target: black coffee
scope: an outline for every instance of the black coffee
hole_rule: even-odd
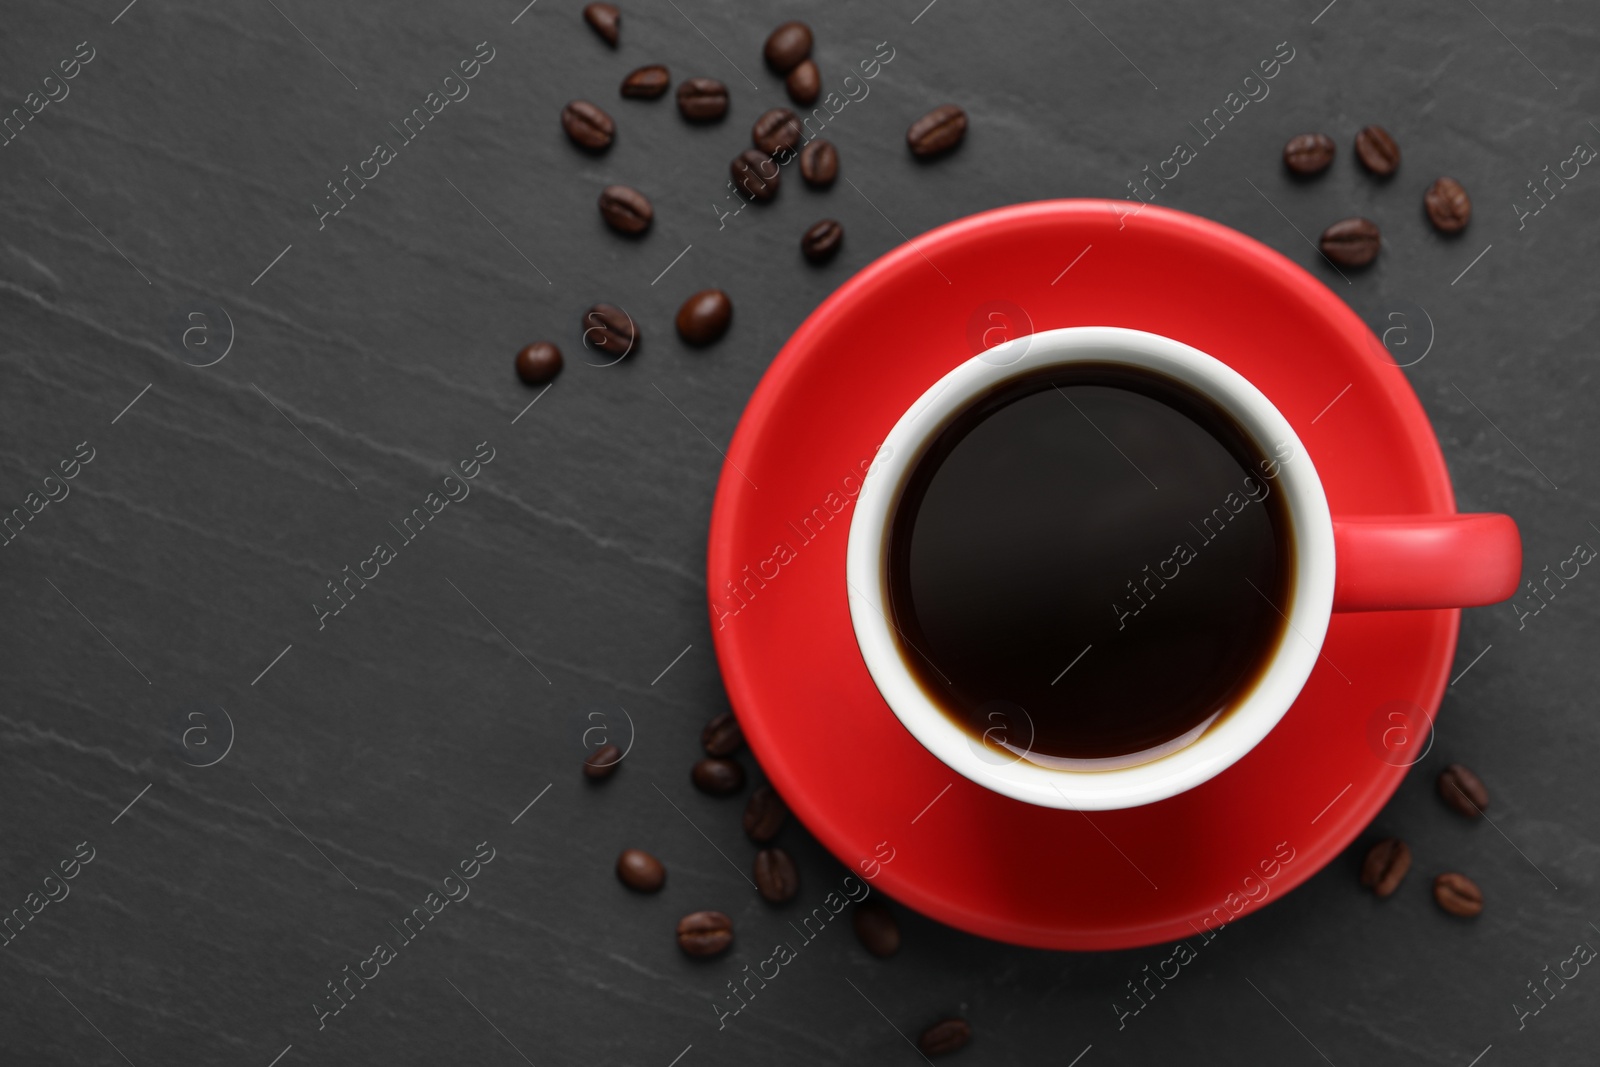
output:
[[[1294,457],[1285,443],[1269,457],[1229,415],[1187,386],[1161,375],[1112,364],[1081,364],[1051,369],[998,387],[952,418],[911,472],[890,522],[888,599],[905,661],[929,697],[988,750],[1013,752],[1041,764],[1132,756],[1195,737],[1252,691],[1283,636],[1292,599],[1293,540],[1279,474]]]

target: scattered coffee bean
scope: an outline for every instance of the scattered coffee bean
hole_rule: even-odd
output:
[[[758,149],[752,148],[743,151],[731,164],[730,171],[736,189],[754,201],[762,202],[769,201],[776,195],[781,183],[778,164],[767,154]]]
[[[1489,800],[1487,791],[1481,780],[1470,770],[1459,764],[1450,764],[1440,774],[1437,780],[1437,788],[1442,799],[1459,813],[1470,818],[1478,818],[1487,807]]]
[[[798,890],[798,871],[791,857],[783,849],[774,847],[761,850],[756,856],[754,864],[754,877],[758,891],[762,897],[770,903],[783,903],[793,898]]]
[[[743,735],[735,714],[728,710],[716,716],[703,728],[700,739],[703,747],[707,754],[714,757],[726,757],[738,750],[743,745]],[[726,305],[727,297],[719,290],[708,290],[691,298],[684,306],[686,308],[699,297],[709,294],[721,295]],[[725,329],[727,316],[731,311],[731,304],[723,314]],[[679,329],[683,329],[683,315],[680,310]]]
[[[934,109],[912,123],[907,132],[907,142],[913,154],[920,158],[932,157],[951,150],[963,140],[967,125],[967,114],[958,106],[947,104]]]
[[[843,227],[838,221],[831,219],[823,219],[811,226],[803,235],[801,241],[801,250],[806,259],[815,264],[821,264],[832,258],[837,252],[843,240]]]
[[[626,76],[620,87],[621,95],[628,98],[655,99],[665,94],[670,85],[670,74],[668,68],[662,65],[657,64],[638,68]]]
[[[1370,263],[1377,257],[1381,244],[1380,232],[1375,223],[1360,217],[1351,217],[1336,222],[1328,227],[1320,237],[1319,246],[1323,254],[1338,267],[1361,267]]]
[[[787,74],[785,82],[788,94],[793,101],[802,106],[808,106],[814,103],[820,94],[821,84],[820,70],[814,60],[807,58]]]
[[[732,311],[731,300],[723,290],[709,289],[692,294],[681,306],[676,317],[676,327],[681,338],[687,343],[698,346],[711,344],[723,336],[730,323]]]
[[[619,307],[604,303],[599,303],[590,308],[583,317],[583,341],[588,346],[613,355],[627,355],[640,339],[638,328],[629,315]]]
[[[763,113],[752,126],[752,140],[755,145],[770,156],[786,149],[792,152],[799,144],[804,132],[793,111],[787,108],[775,108]]]
[[[1458,233],[1467,226],[1471,216],[1471,201],[1464,187],[1452,177],[1440,177],[1426,191],[1424,200],[1426,212],[1431,222],[1439,231],[1449,234]]]
[[[1459,917],[1474,917],[1483,911],[1483,893],[1476,884],[1462,874],[1452,872],[1439,875],[1435,880],[1433,890],[1435,900],[1444,911]]]
[[[620,9],[613,4],[596,2],[586,5],[583,11],[583,18],[607,44],[616,47],[619,38],[621,17]]]
[[[638,235],[648,229],[653,219],[653,209],[648,199],[642,194],[628,186],[612,185],[603,189],[598,202],[600,212],[606,223],[618,232],[629,235]]]
[[[857,905],[853,918],[855,932],[862,945],[874,956],[886,958],[895,954],[900,946],[900,932],[892,911],[880,901],[869,900]]]
[[[684,118],[693,122],[707,122],[721,119],[727,112],[729,100],[728,90],[722,82],[706,77],[695,77],[680,83],[676,95],[678,107]]]
[[[515,362],[516,371],[520,379],[526,384],[542,384],[554,378],[562,370],[563,358],[558,347],[548,342],[541,341],[529,345],[518,352]]]
[[[1412,856],[1409,847],[1400,839],[1385,839],[1374,844],[1366,856],[1361,873],[1361,884],[1365,887],[1372,889],[1378,898],[1386,898],[1396,890],[1410,868]]]
[[[813,43],[812,30],[805,24],[795,20],[781,25],[772,32],[764,45],[764,56],[770,67],[779,74],[787,74],[810,55]]]
[[[821,139],[816,139],[807,144],[801,151],[799,160],[801,174],[806,183],[814,187],[824,188],[832,185],[837,177],[839,166],[837,149],[831,142]]]
[[[615,771],[622,758],[622,750],[614,744],[607,744],[591,753],[584,761],[583,773],[587,777],[594,780],[609,778]]]
[[[765,844],[775,838],[788,816],[788,809],[781,797],[771,785],[763,784],[754,790],[748,802],[743,818],[743,830],[752,841]]]
[[[585,100],[575,100],[568,103],[562,111],[561,122],[564,130],[573,142],[590,151],[601,151],[612,143],[615,131],[615,121],[599,107]]]
[[[626,849],[619,855],[616,865],[617,876],[628,888],[644,893],[655,893],[662,888],[666,875],[665,868],[659,860],[649,853],[638,849]]]
[[[1336,153],[1336,143],[1329,137],[1320,133],[1299,135],[1289,140],[1283,150],[1284,163],[1295,174],[1305,176],[1317,174],[1325,170],[1332,162]]]
[[[1393,137],[1383,127],[1370,125],[1361,130],[1356,137],[1355,146],[1358,157],[1367,170],[1378,176],[1387,177],[1395,172],[1400,162],[1400,149]]]
[[[713,795],[726,795],[738,791],[744,784],[745,774],[741,765],[732,760],[724,758],[706,758],[697,762],[692,769],[692,779],[696,787],[706,793]]]
[[[943,1020],[930,1027],[922,1033],[917,1042],[918,1049],[927,1057],[952,1053],[966,1046],[971,1037],[971,1027],[965,1020],[957,1018]]]
[[[677,923],[676,934],[679,947],[688,955],[703,958],[719,955],[731,946],[733,939],[733,928],[731,919],[725,914],[717,911],[699,911],[685,916]]]

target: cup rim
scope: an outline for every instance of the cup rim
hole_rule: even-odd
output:
[[[1119,327],[1095,326],[1042,331],[1005,342],[964,361],[931,385],[901,416],[886,438],[855,502],[846,551],[846,592],[857,646],[881,695],[905,728],[930,754],[975,783],[1019,801],[1060,809],[1101,810],[1139,806],[1171,797],[1214,777],[1252,750],[1286,714],[1316,665],[1331,616],[1335,575],[1333,525],[1323,487],[1305,447],[1281,412],[1248,380],[1218,359],[1181,342],[1153,333]],[[1075,770],[1042,767],[1022,759],[998,765],[982,757],[970,736],[933,705],[903,662],[888,614],[887,557],[889,527],[908,477],[949,419],[979,396],[1004,383],[1052,367],[1085,362],[1120,364],[1164,374],[1196,389],[1230,414],[1268,456],[1280,441],[1293,450],[1278,472],[1295,540],[1293,596],[1277,651],[1248,696],[1188,745],[1145,763],[1113,769]]]

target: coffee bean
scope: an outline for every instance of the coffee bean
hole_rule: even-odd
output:
[[[622,750],[614,744],[607,744],[591,753],[584,761],[583,772],[586,777],[595,780],[609,778],[615,771],[622,758]]]
[[[753,791],[743,816],[743,828],[750,840],[763,844],[771,841],[778,833],[788,816],[788,809],[781,797],[771,785],[763,784]]]
[[[813,43],[812,32],[806,24],[792,20],[781,25],[772,32],[764,46],[765,60],[773,70],[780,74],[787,74],[810,55]]]
[[[636,346],[640,339],[638,327],[627,313],[614,305],[599,303],[590,308],[583,317],[583,341],[588,346],[613,355],[626,355]]]
[[[758,891],[762,897],[770,903],[783,903],[793,898],[798,890],[798,871],[791,857],[783,849],[775,847],[761,850],[756,856],[754,866],[754,877]]]
[[[605,42],[615,48],[618,43],[620,30],[621,14],[618,7],[609,3],[589,3],[583,10],[583,18]]]
[[[1474,917],[1483,911],[1483,895],[1478,886],[1462,874],[1452,872],[1439,875],[1434,881],[1433,892],[1436,901],[1442,909],[1457,917]]]
[[[678,923],[676,929],[677,942],[681,950],[691,956],[703,958],[719,955],[731,946],[733,939],[733,928],[731,919],[724,913],[709,910],[692,913],[683,917]]]
[[[724,758],[706,758],[697,762],[692,769],[692,779],[696,787],[706,793],[713,795],[726,795],[738,791],[744,784],[745,774],[741,765],[732,760]]]
[[[1386,898],[1396,890],[1410,868],[1412,856],[1409,847],[1400,839],[1387,839],[1378,842],[1370,849],[1363,864],[1360,881],[1362,885],[1373,890],[1377,897]]]
[[[708,345],[721,338],[728,328],[732,312],[731,300],[726,293],[718,289],[708,289],[693,294],[681,306],[676,317],[676,327],[681,339],[692,345]]]
[[[573,142],[590,151],[601,151],[612,143],[615,131],[615,121],[599,107],[585,100],[574,100],[567,104],[561,113],[561,122],[564,130]]]
[[[520,379],[527,384],[541,384],[554,378],[562,370],[563,358],[558,347],[548,342],[541,341],[529,345],[518,352],[515,362],[516,371]]]
[[[700,739],[703,747],[707,754],[714,757],[726,757],[738,750],[743,745],[743,735],[736,717],[730,710],[716,716],[703,728]],[[726,303],[726,296],[718,290],[708,290],[691,298],[690,303],[707,294],[719,294]],[[682,311],[678,328],[682,331]],[[724,321],[729,312],[724,311]]]
[[[691,122],[707,122],[721,119],[727,112],[729,100],[728,90],[722,82],[706,77],[695,77],[680,83],[676,95],[678,107],[683,117]]]
[[[743,151],[731,164],[730,171],[736,189],[754,201],[763,202],[769,201],[776,195],[781,183],[778,164],[766,153],[752,147]]]
[[[1426,191],[1424,200],[1426,212],[1431,222],[1439,231],[1449,234],[1458,233],[1467,226],[1471,216],[1471,201],[1466,191],[1458,181],[1449,177],[1440,177]]]
[[[665,94],[670,85],[670,74],[668,68],[663,65],[656,64],[638,68],[626,76],[620,87],[621,95],[628,98],[655,99]]]
[[[666,874],[664,866],[657,858],[647,852],[637,849],[626,849],[619,855],[616,865],[617,876],[628,888],[644,893],[655,893],[662,888]]]
[[[839,166],[837,149],[831,142],[821,139],[816,139],[807,144],[801,151],[799,163],[801,174],[806,183],[814,187],[824,188],[832,185],[837,177]]]
[[[1470,770],[1459,764],[1450,764],[1442,771],[1437,780],[1437,788],[1442,799],[1458,812],[1470,818],[1478,818],[1487,807],[1489,800],[1487,791],[1481,780]]]
[[[1376,176],[1386,177],[1393,174],[1400,164],[1400,149],[1391,134],[1382,127],[1370,124],[1358,133],[1355,143],[1356,153],[1364,167]]]
[[[854,930],[862,945],[873,955],[882,958],[893,956],[900,946],[900,932],[892,911],[880,901],[869,900],[857,906],[853,918]]]
[[[947,104],[934,109],[912,123],[907,132],[907,142],[914,155],[920,158],[931,157],[953,149],[963,140],[967,125],[967,114],[958,106]]]
[[[648,229],[653,219],[653,209],[647,197],[630,187],[621,185],[610,185],[602,190],[598,203],[600,212],[605,221],[616,231],[628,235],[638,235]]]
[[[803,235],[801,241],[801,250],[806,259],[815,264],[821,264],[832,258],[837,252],[843,240],[843,227],[838,221],[831,219],[823,219],[811,226]]]
[[[1320,133],[1299,135],[1289,140],[1283,150],[1284,163],[1294,174],[1306,176],[1322,173],[1332,162],[1336,153],[1336,143],[1329,137]]]
[[[821,74],[814,60],[807,58],[787,74],[785,81],[787,92],[793,101],[802,106],[808,106],[814,103],[820,94],[821,84]]]
[[[922,1033],[917,1042],[918,1049],[927,1057],[952,1053],[966,1046],[971,1037],[971,1027],[965,1020],[957,1018],[943,1020],[930,1027]]]
[[[1380,232],[1375,223],[1360,217],[1351,217],[1336,222],[1327,228],[1320,237],[1319,246],[1323,254],[1336,265],[1344,267],[1361,267],[1370,263],[1377,257],[1381,244]]]
[[[804,132],[793,111],[787,108],[773,108],[762,114],[752,126],[752,142],[767,155],[775,155],[785,149],[792,152],[799,144]]]

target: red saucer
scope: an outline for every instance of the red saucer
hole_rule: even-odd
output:
[[[730,446],[712,514],[708,566],[712,627],[725,683],[747,739],[770,778],[800,819],[847,867],[875,874],[873,886],[935,919],[990,938],[1057,949],[1112,949],[1171,941],[1254,910],[1307,879],[1348,845],[1398,787],[1406,761],[1382,749],[1417,741],[1423,713],[1431,721],[1445,688],[1460,620],[1456,610],[1335,615],[1318,666],[1289,714],[1255,750],[1219,777],[1158,805],[1089,814],[1036,807],[999,796],[944,767],[907,733],[877,692],[855,645],[844,579],[848,527],[861,473],[898,417],[930,384],[985,345],[1017,335],[1019,314],[1036,330],[1085,325],[1125,326],[1167,335],[1228,362],[1257,385],[1291,421],[1319,470],[1334,515],[1454,513],[1454,498],[1437,440],[1409,384],[1360,319],[1324,284],[1271,249],[1214,222],[1152,206],[1132,215],[1130,202],[1078,200],[1025,204],[965,218],[894,249],[847,282],[811,315],[780,352],[752,398]],[[1388,709],[1411,709],[1413,734],[1386,736]]]

